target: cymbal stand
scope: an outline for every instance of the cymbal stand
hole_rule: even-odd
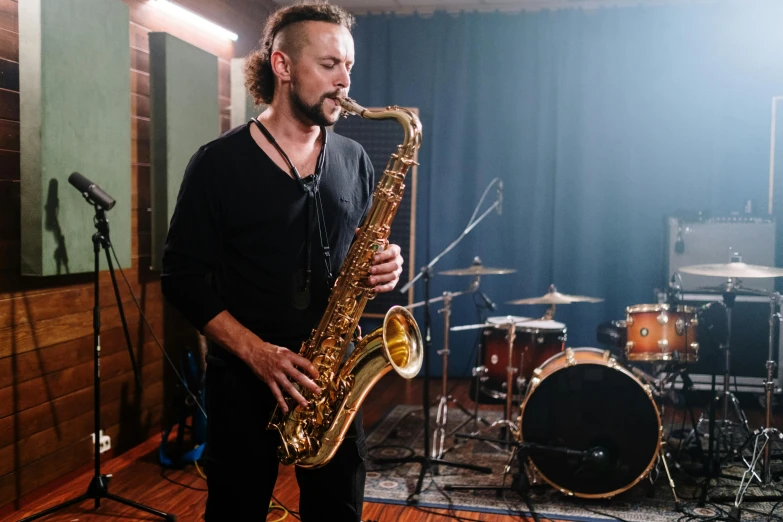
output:
[[[397,463],[420,463],[420,470],[414,490],[407,499],[408,504],[417,504],[420,500],[424,480],[427,474],[434,471],[435,466],[444,465],[464,469],[472,469],[482,472],[492,473],[490,468],[446,461],[439,459],[433,459],[430,454],[429,415],[430,400],[429,395],[429,354],[431,343],[431,319],[429,310],[430,296],[429,290],[433,266],[447,253],[451,250],[492,211],[500,207],[500,198],[478,217],[476,215],[481,204],[490,187],[502,182],[496,177],[485,190],[473,215],[468,225],[458,238],[450,244],[421,269],[419,273],[398,291],[405,293],[419,278],[423,278],[424,296],[424,311],[425,327],[423,372],[424,382],[422,388],[422,404],[424,416],[424,450],[422,455],[395,459],[377,459],[376,462]]]
[[[480,284],[478,276],[467,290],[455,293],[449,292],[443,292],[443,308],[439,311],[444,317],[444,336],[443,349],[436,351],[442,358],[442,387],[441,394],[438,400],[438,408],[436,416],[436,427],[433,433],[432,458],[441,458],[447,450],[444,450],[449,401],[451,402],[469,417],[453,430],[450,434],[456,432],[472,420],[486,422],[478,417],[478,412],[473,413],[448,394],[448,381],[449,341],[451,306],[452,299],[457,296],[475,292]]]
[[[772,400],[775,385],[773,375],[777,365],[773,358],[773,354],[776,332],[780,333],[781,315],[778,311],[781,297],[780,293],[775,292],[770,295],[770,322],[768,356],[766,363],[767,373],[765,383],[765,426],[755,431],[746,443],[743,449],[753,440],[753,452],[750,462],[743,455],[743,460],[748,468],[743,474],[734,502],[735,508],[739,509],[740,504],[745,500],[751,501],[768,500],[781,500],[778,496],[772,497],[744,496],[754,479],[763,486],[770,486],[773,481],[771,471],[771,441],[783,441],[783,433],[771,426]],[[761,477],[756,471],[760,459],[763,463]]]
[[[726,311],[727,328],[726,332],[723,386],[723,391],[721,395],[715,394],[713,405],[717,408],[718,404],[723,400],[722,419],[714,421],[720,434],[716,453],[720,453],[720,443],[725,444],[728,455],[734,452],[739,444],[735,445],[733,427],[738,423],[733,423],[729,417],[729,408],[731,407],[739,423],[748,437],[752,434],[748,420],[737,398],[730,388],[731,372],[732,328],[733,321],[732,316],[737,294],[737,290],[741,289],[741,282],[735,278],[728,278],[727,282],[723,284],[722,298]],[[703,415],[700,424],[704,421]],[[708,432],[712,438],[712,433]]]

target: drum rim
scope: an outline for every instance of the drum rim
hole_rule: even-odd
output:
[[[692,306],[679,304],[671,305],[667,303],[659,303],[657,304],[640,304],[629,306],[625,309],[627,314],[637,313],[656,312],[695,313],[697,312],[697,308]]]
[[[502,325],[508,324],[508,322],[498,321],[501,319],[507,319],[510,317],[514,319],[514,324],[516,325],[520,322],[531,321],[535,318],[530,317],[510,315],[504,316],[498,316],[488,317],[485,322],[489,325],[497,326]],[[497,320],[497,322],[493,322],[493,320]],[[522,321],[516,321],[520,319]]]
[[[658,443],[650,461],[641,474],[624,487],[607,493],[597,493],[589,494],[568,490],[547,477],[538,467],[529,455],[527,461],[541,478],[551,486],[565,495],[591,499],[606,498],[611,498],[632,488],[649,475],[662,449],[663,430],[660,412],[653,398],[649,385],[645,385],[631,372],[618,363],[609,350],[603,350],[592,347],[581,347],[579,348],[569,348],[549,358],[534,371],[534,378],[530,385],[520,406],[518,433],[519,442],[524,443],[524,436],[522,428],[524,419],[525,409],[530,398],[543,381],[561,369],[580,364],[594,364],[618,370],[632,379],[644,390],[651,404],[656,415],[658,436]],[[539,379],[536,373],[558,357],[562,357],[566,359],[562,366],[556,369]],[[575,354],[588,352],[603,354],[602,358],[597,360],[590,360],[581,363],[575,359]],[[575,361],[572,365],[568,359]]]

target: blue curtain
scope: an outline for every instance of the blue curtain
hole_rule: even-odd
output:
[[[484,187],[498,175],[505,183],[503,216],[490,216],[435,268],[439,270],[468,266],[476,254],[486,265],[515,268],[516,274],[481,278],[482,289],[500,306],[492,315],[541,316],[546,308],[506,305],[505,301],[544,294],[551,282],[562,292],[604,297],[604,303],[558,306],[556,319],[567,324],[569,346],[596,346],[595,327],[601,321],[624,318],[626,305],[654,302],[654,289],[663,286],[663,215],[681,210],[739,211],[747,198],[767,206],[771,96],[783,94],[783,2],[747,0],[665,6],[505,13],[436,13],[430,16],[360,16],[354,34],[357,58],[351,93],[364,106],[400,105],[418,107],[424,130],[418,179],[416,267],[422,266],[463,230]],[[476,334],[451,333],[451,374],[466,374]],[[456,298],[451,325],[476,323],[476,312],[470,298]],[[433,296],[463,288],[467,279],[436,274],[432,282]],[[433,348],[441,347],[442,319],[433,305]],[[433,374],[440,373],[438,358],[433,358]],[[421,284],[416,285],[416,299],[422,298]]]

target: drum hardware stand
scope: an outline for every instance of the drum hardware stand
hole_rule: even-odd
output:
[[[113,207],[113,203],[105,209],[100,204],[93,202],[85,191],[84,197],[95,209],[96,214],[94,220],[97,231],[92,237],[94,256],[94,306],[93,311],[94,357],[94,434],[100,434],[100,311],[99,292],[100,256],[101,247],[105,252],[121,320],[137,385],[141,388],[141,382],[132,349],[128,330],[110,255],[111,242],[109,235],[109,226],[105,211]],[[19,521],[26,522],[37,519],[88,500],[93,499],[96,511],[100,506],[101,499],[108,499],[151,514],[169,521],[176,521],[176,516],[152,508],[109,492],[108,487],[111,475],[101,474],[100,444],[97,435],[94,444],[94,474],[86,492],[79,496],[42,511]]]
[[[671,475],[668,464],[668,458],[673,458],[671,454],[664,451],[665,441],[661,440],[658,455],[658,462],[655,467],[650,473],[649,478],[651,485],[655,483],[660,475],[658,469],[658,465],[662,463],[667,477],[667,483],[672,493],[675,504],[675,512],[681,512],[682,510],[681,504],[676,492],[676,488],[675,483]],[[653,470],[655,475],[653,477]]]
[[[715,390],[710,391],[713,395],[713,403],[723,403],[723,419],[714,421],[709,428],[709,439],[714,438],[716,426],[719,432],[719,444],[724,443],[728,456],[737,455],[737,446],[734,442],[734,435],[733,428],[738,425],[742,427],[747,437],[751,437],[752,433],[747,417],[742,409],[736,396],[730,389],[731,373],[730,368],[731,354],[732,314],[738,290],[742,289],[740,280],[735,278],[730,278],[722,285],[723,289],[722,299],[726,309],[727,327],[726,341],[724,347],[725,353],[723,383],[723,393],[719,395]],[[730,405],[738,422],[731,421],[729,415]],[[699,425],[704,421],[703,413]],[[732,259],[742,259],[735,255]],[[720,448],[715,449],[720,454]],[[710,414],[714,413],[711,408]]]
[[[448,381],[449,337],[451,306],[452,299],[457,296],[475,292],[479,289],[480,277],[475,277],[468,290],[454,293],[448,292],[443,292],[443,308],[438,312],[443,314],[444,322],[444,334],[443,349],[436,352],[442,357],[442,387],[441,394],[438,399],[438,409],[436,419],[436,427],[433,433],[432,458],[441,458],[448,450],[444,450],[449,401],[451,402],[469,417],[448,434],[452,435],[473,419],[475,424],[480,421],[488,425],[488,422],[478,416],[477,401],[475,412],[472,412],[448,394]]]
[[[762,487],[773,485],[773,479],[771,469],[771,443],[775,441],[783,441],[783,433],[771,426],[772,400],[775,385],[773,376],[777,365],[773,358],[773,350],[776,332],[780,333],[781,315],[778,311],[781,296],[777,291],[770,295],[770,325],[768,355],[766,363],[767,374],[764,382],[765,390],[765,422],[764,427],[754,431],[740,450],[741,454],[753,441],[753,451],[750,461],[743,455],[743,460],[749,468],[742,474],[741,482],[734,500],[734,506],[738,514],[742,501],[757,502],[774,502],[783,500],[782,496],[758,495],[745,495],[749,487],[755,479]],[[759,464],[761,460],[762,472],[760,476],[756,470]]]
[[[408,504],[418,504],[425,476],[430,472],[435,472],[435,466],[442,465],[474,470],[485,473],[491,473],[491,468],[447,461],[440,459],[432,459],[430,451],[430,416],[429,409],[430,405],[429,392],[431,335],[430,294],[430,282],[432,274],[432,267],[447,253],[451,250],[492,211],[500,208],[502,193],[498,192],[498,199],[482,214],[477,218],[475,217],[490,187],[497,183],[500,189],[502,182],[499,178],[495,178],[485,190],[473,215],[464,231],[450,244],[424,267],[423,266],[419,273],[399,290],[404,294],[419,278],[423,278],[425,331],[423,360],[424,378],[422,396],[422,402],[424,418],[423,429],[424,447],[422,456],[415,455],[411,457],[386,459],[376,459],[377,463],[405,463],[412,462],[420,464],[420,470],[415,489],[407,499]]]

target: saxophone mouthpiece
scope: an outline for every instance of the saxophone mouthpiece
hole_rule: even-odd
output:
[[[340,98],[340,103],[343,109],[341,116],[345,118],[352,114],[362,116],[366,109],[347,96]]]

